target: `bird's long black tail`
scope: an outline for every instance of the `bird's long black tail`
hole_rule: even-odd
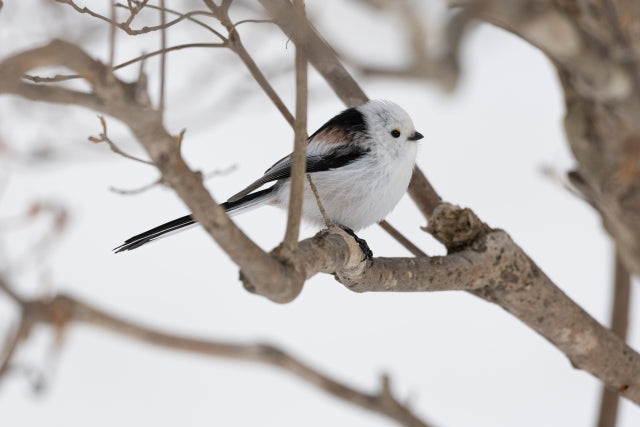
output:
[[[170,233],[178,231],[198,223],[190,214],[184,216],[170,221],[127,239],[123,244],[113,249],[117,253],[134,249],[152,241],[160,238]],[[227,213],[231,214],[246,210],[252,207],[258,206],[270,200],[274,187],[272,187],[249,194],[235,201],[222,203],[221,205]]]

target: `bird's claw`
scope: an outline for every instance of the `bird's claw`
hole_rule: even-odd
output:
[[[341,229],[354,238],[354,239],[358,244],[360,248],[364,255],[364,260],[373,261],[373,253],[365,240],[358,237],[354,231],[348,227],[340,226]]]

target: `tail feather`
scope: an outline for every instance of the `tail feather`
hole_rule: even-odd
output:
[[[198,223],[191,214],[170,221],[127,239],[123,244],[113,249],[115,253],[131,250],[139,247],[145,244],[165,236],[170,233],[182,230],[187,227]],[[263,204],[270,198],[275,186],[249,194],[236,201],[222,203],[221,205],[229,215],[235,214]]]

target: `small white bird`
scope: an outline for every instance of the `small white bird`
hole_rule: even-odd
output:
[[[357,238],[353,232],[380,221],[390,213],[407,190],[415,163],[417,149],[416,142],[424,137],[416,131],[409,115],[398,105],[390,101],[372,100],[358,107],[345,110],[328,121],[309,138],[306,153],[306,170],[311,176],[329,220],[352,234],[362,246],[365,242]],[[287,208],[290,195],[291,154],[270,167],[264,175],[221,205],[231,215],[263,205],[273,205]],[[114,249],[115,253],[136,248],[164,235],[197,223],[191,215],[186,215],[127,239],[122,245]],[[315,223],[323,224],[323,218],[318,207],[316,199],[307,181],[305,180],[303,208],[303,218]],[[257,191],[262,186],[273,181],[277,181],[270,187]]]

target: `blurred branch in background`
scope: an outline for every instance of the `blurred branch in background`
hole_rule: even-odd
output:
[[[58,240],[69,224],[69,214],[66,208],[59,203],[49,200],[41,200],[32,203],[24,213],[9,217],[0,218],[0,233],[7,235],[11,232],[23,231],[28,228],[36,228],[36,222],[41,219],[48,221],[44,229],[31,241],[23,248],[19,255],[7,260],[0,266],[5,272],[14,273],[25,271],[35,271],[43,269],[46,264],[46,260]]]
[[[128,159],[148,165],[153,165],[153,163],[146,160],[135,157],[128,154],[122,151],[107,135],[107,128],[106,121],[103,116],[98,116],[102,128],[102,132],[97,137],[91,136],[88,138],[90,142],[97,143],[104,142],[109,146],[110,150],[119,155]]]
[[[243,344],[194,338],[175,334],[171,334],[143,326],[113,315],[65,294],[58,294],[50,298],[32,299],[23,298],[11,287],[4,277],[0,274],[0,291],[20,307],[20,318],[18,324],[8,333],[0,354],[0,383],[11,370],[13,358],[20,343],[27,339],[32,329],[39,324],[44,324],[53,328],[58,336],[63,336],[65,330],[71,326],[84,324],[100,328],[125,337],[163,348],[217,358],[224,358],[238,361],[258,363],[278,368],[295,376],[306,383],[344,401],[395,420],[398,424],[410,427],[429,426],[415,415],[408,406],[398,401],[391,391],[389,378],[383,374],[380,390],[376,393],[365,393],[332,378],[273,345],[263,343]]]
[[[577,162],[577,170],[573,172],[574,177],[579,177],[580,186],[575,186],[602,216],[604,227],[615,241],[620,255],[630,273],[640,275],[640,208],[640,170],[637,156],[640,138],[640,93],[637,58],[640,47],[640,2],[616,2],[593,0],[566,2],[527,0],[506,1],[500,0],[483,0],[476,14],[477,18],[493,24],[519,36],[541,50],[556,67],[564,93],[566,106],[565,129],[568,141]],[[473,0],[450,0],[449,5],[465,7],[477,3]]]
[[[346,57],[345,62],[367,76],[397,79],[417,79],[437,83],[445,92],[454,90],[460,76],[459,49],[465,32],[474,22],[475,15],[482,2],[471,3],[468,7],[456,9],[445,23],[441,43],[429,46],[427,42],[429,38],[426,21],[419,2],[408,0],[393,1],[381,0],[359,0],[359,2],[389,15],[397,15],[402,25],[395,27],[400,31],[404,31],[407,43],[410,47],[410,60],[405,66],[395,68],[359,63],[355,60]],[[440,51],[434,51],[437,45]]]
[[[610,316],[611,321],[610,325],[611,331],[624,340],[626,340],[629,320],[629,314],[631,299],[631,278],[625,266],[618,255],[616,253],[615,260],[615,265],[612,300]],[[603,386],[597,427],[615,427],[617,422],[618,408],[620,398],[618,393],[604,387]]]

